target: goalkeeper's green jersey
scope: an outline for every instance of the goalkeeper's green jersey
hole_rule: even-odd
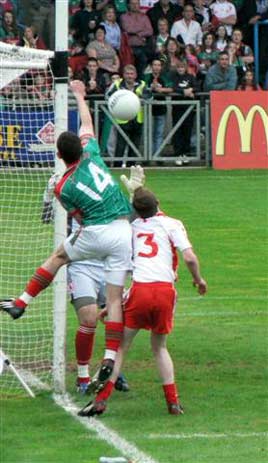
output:
[[[62,178],[55,187],[55,194],[68,213],[85,226],[91,225],[106,224],[122,216],[130,215],[132,209],[128,200],[121,191],[118,184],[111,175],[107,167],[101,157],[99,146],[95,138],[90,138],[83,150],[83,156],[82,160],[71,165],[64,174]]]

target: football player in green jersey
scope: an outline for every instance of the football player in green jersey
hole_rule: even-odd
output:
[[[76,99],[81,120],[80,137],[70,132],[62,132],[57,141],[58,156],[64,161],[67,169],[55,188],[55,194],[70,216],[74,217],[81,224],[81,228],[76,232],[72,233],[64,242],[36,271],[28,283],[23,293],[16,299],[11,299],[0,301],[0,308],[10,314],[15,319],[20,317],[31,300],[35,297],[53,281],[54,277],[61,266],[70,262],[96,258],[104,262],[106,286],[106,304],[108,316],[105,326],[106,339],[104,357],[95,382],[95,389],[101,388],[110,376],[112,372],[115,358],[120,342],[123,330],[121,301],[124,284],[127,274],[131,267],[132,246],[131,241],[131,228],[127,217],[131,211],[130,203],[121,191],[118,183],[114,180],[100,155],[98,144],[94,136],[94,131],[91,116],[84,98],[86,89],[81,81],[72,81],[71,88]]]

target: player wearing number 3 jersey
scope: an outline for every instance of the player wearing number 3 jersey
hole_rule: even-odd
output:
[[[200,276],[198,259],[193,250],[182,222],[166,216],[159,212],[157,199],[153,193],[143,188],[139,188],[134,192],[133,205],[139,217],[132,222],[133,240],[133,281],[124,306],[124,331],[122,344],[117,355],[113,374],[103,390],[99,392],[95,400],[84,407],[79,413],[83,416],[90,416],[103,413],[106,408],[106,401],[112,392],[123,358],[139,329],[146,329],[151,330],[151,345],[161,379],[169,414],[177,415],[183,414],[183,410],[179,400],[174,375],[173,363],[166,345],[167,336],[172,329],[176,297],[174,285],[178,260],[176,250],[179,250],[193,278],[193,282],[201,295],[206,294],[207,286],[205,280]]]
[[[24,312],[25,308],[30,302],[34,298],[51,283],[60,267],[71,262],[89,259],[97,259],[104,263],[106,286],[106,306],[108,314],[105,329],[105,349],[104,358],[97,377],[96,387],[100,387],[112,373],[116,352],[119,346],[123,330],[121,302],[123,289],[126,277],[131,265],[132,246],[131,241],[131,228],[127,218],[132,208],[100,157],[98,145],[95,139],[91,116],[84,98],[85,94],[84,84],[80,81],[72,81],[71,88],[76,99],[81,120],[80,137],[70,132],[62,132],[57,141],[58,157],[64,161],[67,169],[55,188],[55,193],[68,213],[78,221],[82,226],[79,230],[71,234],[67,239],[35,272],[20,297],[14,300],[8,300],[0,301],[0,309],[6,311],[14,318],[19,318]]]

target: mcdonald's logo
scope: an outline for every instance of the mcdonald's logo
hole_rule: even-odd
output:
[[[215,155],[219,156],[223,156],[225,152],[225,140],[230,117],[233,112],[236,117],[238,123],[242,153],[251,153],[252,132],[253,126],[255,119],[256,114],[259,114],[263,123],[266,141],[267,153],[268,155],[268,114],[266,110],[261,106],[257,104],[253,105],[245,116],[244,115],[239,107],[231,103],[224,111],[221,117],[219,124],[216,139]]]

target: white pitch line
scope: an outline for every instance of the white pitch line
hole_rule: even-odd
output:
[[[93,418],[86,418],[77,416],[79,409],[73,402],[68,394],[62,395],[55,395],[54,393],[53,397],[56,404],[62,408],[85,427],[90,431],[96,433],[100,439],[104,440],[108,444],[114,447],[122,453],[125,457],[135,461],[135,463],[159,463],[157,461],[148,455],[139,450],[135,445],[127,441],[114,431],[106,426],[98,420]]]
[[[149,439],[173,439],[177,440],[188,439],[194,439],[198,438],[205,439],[222,439],[239,438],[262,437],[268,437],[268,432],[262,432],[242,433],[193,433],[189,434],[185,433],[173,434],[150,434],[146,437]]]
[[[179,301],[190,300],[202,301],[221,300],[246,300],[244,301],[253,300],[251,301],[260,300],[266,301],[268,300],[268,296],[208,296],[200,296],[196,295],[198,296],[188,296],[180,297],[180,295],[178,299]]]

